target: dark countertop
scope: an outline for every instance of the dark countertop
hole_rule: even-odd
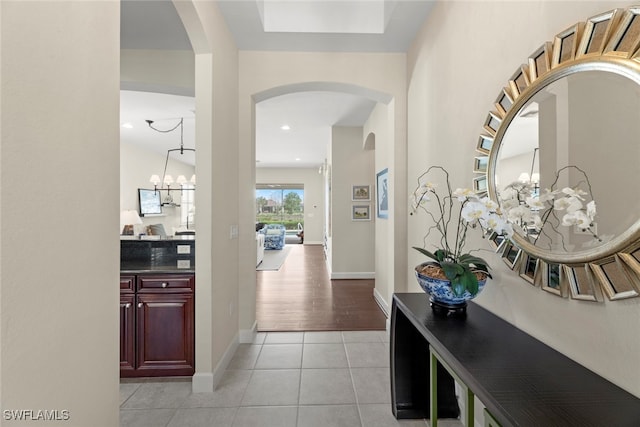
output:
[[[122,265],[120,270],[121,274],[147,274],[151,273],[158,274],[194,274],[195,272],[194,268],[184,269],[180,269],[176,268],[172,269],[170,267],[164,266],[151,267],[147,266]]]

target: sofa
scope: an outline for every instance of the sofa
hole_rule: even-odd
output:
[[[265,241],[264,246],[265,250],[280,250],[284,248],[285,242],[285,238],[286,230],[284,226],[280,224],[268,224],[259,231],[265,237]]]

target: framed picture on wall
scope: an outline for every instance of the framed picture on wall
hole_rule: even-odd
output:
[[[368,185],[353,185],[352,188],[352,201],[369,201],[370,199],[370,186]]]
[[[352,220],[355,221],[368,221],[371,219],[370,214],[370,206],[368,205],[353,205],[352,208]]]
[[[381,171],[377,173],[376,180],[376,196],[377,218],[388,218],[389,198],[388,173],[388,169],[386,168]]]

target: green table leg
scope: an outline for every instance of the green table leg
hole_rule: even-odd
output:
[[[437,427],[437,364],[439,363],[444,367],[460,386],[464,388],[464,398],[465,412],[461,417],[465,427],[474,427],[474,400],[475,396],[472,390],[467,385],[463,383],[453,370],[444,362],[441,359],[431,346],[430,348],[430,375],[431,379],[430,422],[432,427]],[[492,424],[489,426],[485,425],[485,427],[489,427],[500,426],[497,424]]]

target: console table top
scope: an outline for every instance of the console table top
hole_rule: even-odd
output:
[[[640,426],[640,399],[629,393],[471,301],[468,305],[466,318],[443,317],[435,315],[429,305],[428,296],[423,293],[411,294],[394,294],[394,303],[434,349],[476,395],[503,426],[598,426],[635,427]],[[635,360],[628,365],[636,368]],[[598,344],[594,340],[594,349]]]

